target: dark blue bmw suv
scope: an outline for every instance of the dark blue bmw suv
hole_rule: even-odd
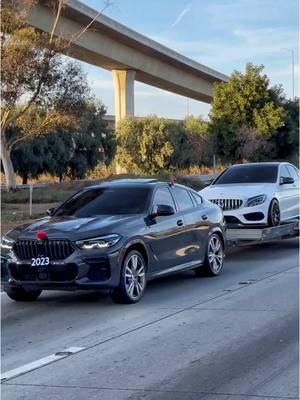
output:
[[[67,200],[59,208],[49,210],[47,216],[32,223],[18,227],[8,232],[1,240],[2,280],[3,289],[9,297],[18,301],[26,301],[35,300],[43,290],[65,290],[110,288],[115,301],[125,303],[134,303],[140,300],[145,290],[147,280],[156,277],[193,268],[198,276],[204,272],[214,276],[219,275],[223,267],[224,253],[224,219],[220,208],[204,199],[196,192],[184,186],[146,179],[107,181],[100,185],[85,188]]]

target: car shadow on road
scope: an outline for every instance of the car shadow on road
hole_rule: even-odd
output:
[[[277,255],[281,257],[285,254],[290,254],[291,250],[299,250],[299,243],[297,239],[286,240],[277,241],[244,247],[228,248],[224,269],[220,277],[214,278],[202,276],[196,278],[193,271],[189,271],[181,272],[152,280],[147,283],[147,288],[144,299],[139,303],[143,306],[156,302],[159,297],[163,303],[164,298],[168,298],[168,304],[172,303],[173,298],[175,303],[181,293],[185,293],[195,288],[195,280],[198,290],[215,286],[217,282],[221,281],[223,276],[229,274],[236,273],[238,268],[241,273],[241,260],[244,259],[248,262],[252,260],[255,262],[263,262],[268,252],[268,258],[277,259]],[[12,302],[8,305],[10,309],[34,309],[36,305],[48,307],[50,308],[54,306],[67,307],[71,309],[74,305],[78,308],[92,310],[100,305],[105,308],[116,307],[116,305],[111,298],[111,290],[95,290],[91,291],[44,291],[41,296],[35,302],[23,304]]]
[[[131,308],[137,306],[118,305],[114,303],[111,297],[111,290],[76,291],[44,291],[36,301],[29,303],[21,303],[12,301],[4,307],[11,309],[17,309],[25,311],[32,310],[38,306],[47,309],[58,306],[65,309],[70,308],[85,309],[92,311],[100,305],[105,308],[116,307],[127,307]],[[208,277],[196,277],[193,271],[185,271],[176,274],[158,278],[147,283],[147,289],[144,298],[138,303],[144,306],[153,302],[158,296],[163,300],[165,296],[170,302],[174,296],[174,302],[178,297],[179,290],[185,293],[193,287],[195,287],[195,280],[198,281],[197,286],[203,279],[203,282],[212,279]]]

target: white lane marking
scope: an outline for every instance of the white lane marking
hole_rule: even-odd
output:
[[[70,347],[54,354],[48,356],[32,362],[24,365],[20,367],[10,370],[1,374],[1,381],[11,379],[24,374],[33,370],[37,369],[46,365],[52,363],[76,353],[85,349],[84,347]]]

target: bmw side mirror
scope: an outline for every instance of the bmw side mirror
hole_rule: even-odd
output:
[[[280,185],[288,184],[292,184],[294,183],[294,179],[291,177],[285,177],[281,176],[280,179]]]
[[[55,207],[51,207],[53,208],[49,208],[46,212],[46,215],[51,216],[53,215],[56,210],[56,208]]]
[[[161,205],[157,205],[156,213],[155,211],[152,215],[153,218],[160,216],[167,216],[174,215],[175,213],[175,211],[173,207],[168,205],[164,205],[160,204]]]

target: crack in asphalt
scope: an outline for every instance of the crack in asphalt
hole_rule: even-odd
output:
[[[297,400],[299,397],[289,396],[263,395],[247,393],[235,393],[204,391],[200,391],[170,390],[135,388],[127,388],[109,387],[87,386],[63,385],[32,384],[30,383],[3,383],[7,386],[40,387],[48,388],[69,389],[99,390],[114,391],[127,391],[136,392],[159,393],[169,393],[192,394],[223,396],[230,396],[235,397],[240,396],[252,398],[274,399],[278,399]]]
[[[145,328],[155,324],[159,322],[163,321],[190,310],[198,310],[195,308],[203,304],[206,304],[216,299],[222,298],[232,294],[238,291],[244,290],[263,281],[274,277],[278,275],[283,274],[295,268],[298,268],[298,265],[294,265],[284,270],[275,272],[257,280],[251,284],[239,286],[233,289],[229,292],[222,293],[211,298],[189,306],[151,321],[134,328],[108,338],[88,346],[81,350],[62,359],[65,360],[69,358],[109,342]],[[3,384],[19,377],[23,376],[36,370],[41,369],[51,364],[50,363],[23,373],[22,373],[17,376],[6,379],[1,382]],[[56,363],[62,360],[61,358],[52,362],[51,363],[52,364]],[[199,311],[202,309],[198,309]]]

